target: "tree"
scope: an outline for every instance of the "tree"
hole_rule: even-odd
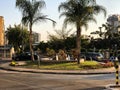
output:
[[[46,53],[46,48],[48,48],[48,43],[41,41],[43,42],[40,42],[38,46],[36,47],[40,49],[42,53]]]
[[[90,34],[99,35],[100,39],[101,38],[105,35],[105,32],[102,32],[102,28],[104,27],[98,27],[99,31],[98,30],[90,33]]]
[[[58,30],[53,30],[55,31],[55,35],[53,35],[48,32],[49,39],[51,40],[60,39],[64,40],[71,35],[70,34],[70,33],[72,29],[66,30],[64,29],[60,30],[62,29]]]
[[[49,44],[49,48],[51,48],[55,50],[56,51],[58,51],[60,49],[68,49],[67,45],[68,47],[68,44],[65,42],[68,41],[69,37],[73,34],[70,34],[70,33],[72,29],[67,30],[63,29],[57,29],[59,30],[54,30],[55,34],[52,34],[48,32],[48,36],[49,40],[48,42]],[[72,43],[72,42],[71,41],[71,43]],[[70,47],[71,46],[69,46],[69,47]]]
[[[14,27],[9,26],[7,29],[6,33],[5,31],[6,35],[6,36],[9,42],[8,43],[12,45],[13,46],[14,46],[16,52],[19,52],[19,49],[22,49],[23,52],[24,45],[28,42],[29,38],[29,33],[26,28],[25,28],[20,25],[14,25]]]
[[[63,12],[61,13],[60,18],[61,16],[65,16],[64,23],[65,24],[63,24],[66,29],[68,23],[69,24],[74,24],[76,28],[77,37],[76,40],[76,50],[78,57],[77,55],[78,64],[81,62],[79,61],[80,59],[81,45],[81,41],[80,39],[81,35],[82,27],[85,27],[87,30],[88,26],[88,22],[91,21],[97,22],[96,21],[94,15],[96,15],[101,12],[105,13],[103,14],[106,15],[106,11],[104,7],[102,6],[97,5],[95,0],[67,0],[67,1],[60,4],[58,10]]]
[[[32,0],[16,0],[16,7],[17,7],[21,10],[22,14],[22,23],[28,26],[29,28],[30,33],[29,36],[29,40],[30,46],[31,58],[33,62],[34,60],[33,52],[34,54],[33,50],[32,43],[32,28],[33,24],[37,23],[38,21],[42,22],[46,20],[49,20],[53,22],[54,25],[55,21],[51,20],[53,19],[47,18],[47,15],[44,15],[40,12],[43,7],[45,6],[45,2],[42,0],[39,1],[37,0],[38,1],[34,0],[30,1]]]

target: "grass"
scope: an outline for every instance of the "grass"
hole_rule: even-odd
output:
[[[101,66],[100,63],[93,61],[87,61],[85,62],[79,65],[81,66],[78,67],[85,69],[93,69],[102,68],[102,64]]]
[[[77,70],[90,69],[94,69],[103,68],[105,67],[97,62],[93,61],[86,61],[78,65],[77,62],[69,62],[65,63],[67,62],[63,63],[65,62],[59,63],[46,63],[48,62],[44,63],[40,63],[42,64],[38,67],[38,63],[37,62],[35,63],[28,61],[30,62],[26,62],[28,63],[23,67],[27,68],[40,69],[58,70]],[[106,66],[105,68],[107,68]]]

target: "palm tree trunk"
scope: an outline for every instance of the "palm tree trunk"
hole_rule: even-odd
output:
[[[30,34],[29,38],[30,48],[31,56],[31,60],[34,61],[34,55],[32,43],[33,42],[32,37],[32,25],[30,25]]]
[[[77,32],[76,45],[77,58],[77,63],[80,64],[80,58],[81,54],[80,56],[81,48],[81,38],[80,40],[81,34],[81,28],[79,27],[79,23],[77,26]]]

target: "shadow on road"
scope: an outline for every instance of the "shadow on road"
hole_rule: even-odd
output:
[[[11,60],[0,60],[0,65],[2,63],[11,62]]]
[[[106,88],[104,87],[92,87],[94,88],[90,88],[80,89],[81,90],[104,90]]]

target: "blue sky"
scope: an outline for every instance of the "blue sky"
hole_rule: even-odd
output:
[[[4,18],[5,27],[7,28],[10,25],[19,24],[21,21],[21,13],[15,6],[15,1],[17,0],[1,0],[0,5],[0,16],[3,16]],[[97,24],[93,23],[90,23],[89,25],[89,29],[87,31],[83,30],[82,34],[88,34],[92,31],[94,31],[98,30],[98,27],[102,25],[101,24],[106,22],[106,19],[108,16],[108,15],[115,14],[120,14],[120,0],[96,0],[97,2],[97,4],[101,5],[105,7],[106,7],[107,12],[107,17],[105,18],[104,17],[102,14],[100,14],[96,17],[97,21]],[[57,29],[61,29],[63,19],[59,19],[58,5],[62,2],[66,0],[44,0],[46,3],[46,8],[43,9],[43,13],[49,17],[57,22],[57,26],[55,28]],[[35,32],[41,33],[41,40],[46,40],[47,38],[47,33],[46,33],[47,31],[53,33],[54,33],[54,29],[51,22],[47,22],[43,23],[39,23],[35,25],[34,24],[33,31],[37,31]]]

